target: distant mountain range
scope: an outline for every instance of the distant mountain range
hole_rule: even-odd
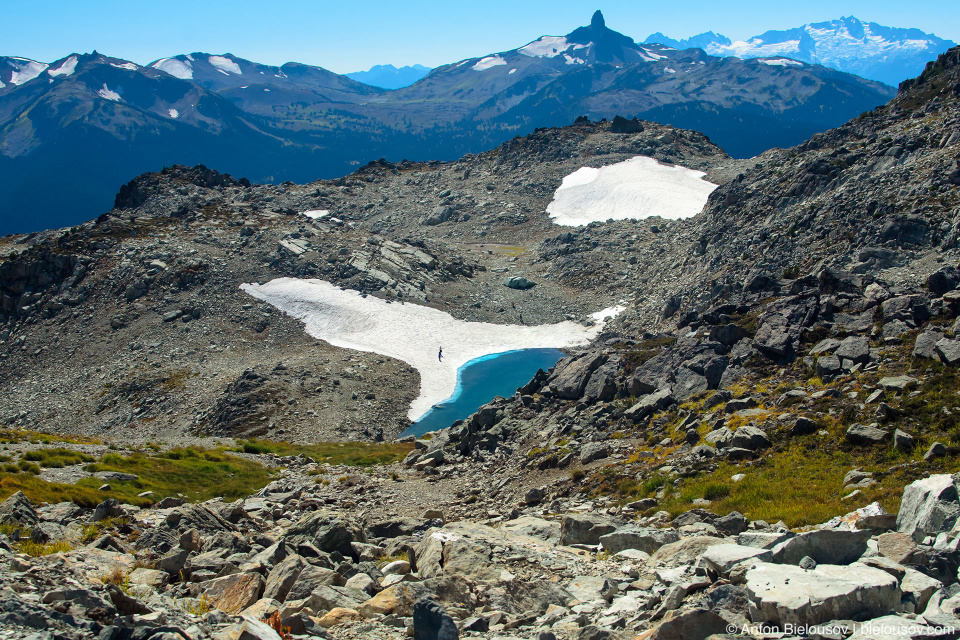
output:
[[[699,48],[714,56],[749,58],[780,56],[813,64],[818,64],[896,86],[903,80],[919,75],[926,63],[957,44],[917,29],[886,27],[873,22],[864,22],[852,16],[825,22],[813,23],[787,30],[767,32],[744,41],[732,41],[725,36],[710,31],[682,40],[672,39],[659,32],[651,35],[643,42],[662,44],[680,49]]]
[[[386,89],[399,89],[413,84],[428,74],[432,69],[418,64],[398,68],[390,64],[373,66],[370,70],[344,74],[349,78],[365,84]]]
[[[734,156],[752,156],[774,146],[790,146],[887,101],[895,92],[885,85],[845,73],[776,56],[751,60],[715,57],[696,49],[679,50],[660,44],[641,44],[607,27],[598,11],[588,25],[563,36],[544,36],[519,48],[439,66],[413,85],[389,92],[316,67],[295,63],[271,67],[224,54],[193,53],[162,59],[145,66],[99,54],[74,54],[48,65],[20,58],[0,58],[0,191],[3,195],[0,234],[74,224],[110,210],[118,186],[138,174],[172,164],[203,164],[259,182],[307,181],[343,175],[375,158],[443,160],[481,151],[536,128],[566,125],[583,114],[591,119],[634,116],[701,131]]]

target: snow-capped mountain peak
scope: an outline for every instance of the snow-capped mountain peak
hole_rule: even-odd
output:
[[[956,44],[917,29],[893,28],[849,16],[825,22],[812,23],[788,30],[772,30],[745,40],[735,41],[711,31],[683,40],[674,40],[659,32],[647,37],[645,43],[658,43],[679,48],[701,48],[711,55],[746,58],[758,58],[782,56],[809,63],[821,65],[893,85],[922,71],[926,63]]]

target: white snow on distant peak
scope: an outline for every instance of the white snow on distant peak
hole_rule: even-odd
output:
[[[113,101],[120,101],[120,95],[116,92],[109,89],[105,83],[104,83],[102,88],[98,91],[98,95],[102,98]]]
[[[110,63],[113,67],[126,70],[135,71],[139,68],[137,65],[131,62],[126,62],[121,64],[114,63]]]
[[[644,60],[649,62],[656,61],[667,57],[651,51],[647,49],[641,48],[639,52],[641,56]]]
[[[218,69],[216,70],[224,75],[230,76],[228,75],[231,75],[227,72],[221,69]]]
[[[167,110],[170,117],[175,119],[179,117],[179,113],[178,110],[174,108],[171,108]]]
[[[14,59],[24,64],[11,73],[10,83],[14,85],[20,85],[33,79],[40,75],[49,65],[21,58]]]
[[[664,72],[670,74],[675,74],[676,72],[676,70],[672,68],[668,67],[664,67]]]
[[[519,53],[532,57],[555,57],[561,54],[571,46],[564,36],[544,36],[518,49]]]
[[[281,70],[279,70],[277,74],[274,74],[274,77],[284,79],[288,78],[288,76]]]
[[[185,62],[172,58],[165,58],[155,62],[150,66],[163,71],[179,79],[189,80],[193,78],[193,71],[192,66],[189,61]]]
[[[511,75],[517,72],[517,70],[515,67],[508,72],[508,75]]]
[[[784,58],[776,58],[774,59],[762,59],[758,61],[761,63],[770,66],[778,66],[782,67],[791,66],[798,66],[802,67],[804,63],[795,60]]]
[[[652,158],[637,156],[629,160],[600,168],[584,167],[565,177],[546,210],[555,224],[566,226],[583,226],[595,221],[638,219],[657,216],[667,219],[691,218],[703,209],[709,195],[717,186],[702,179],[704,173],[676,165],[663,164]]]
[[[486,70],[497,66],[506,65],[506,61],[498,55],[494,55],[483,58],[471,67],[473,70],[480,71]]]
[[[46,72],[52,77],[65,76],[69,76],[74,73],[78,61],[76,56],[70,56],[56,69],[51,69]]]
[[[242,75],[242,71],[237,63],[223,56],[210,56],[207,61],[213,66],[222,72],[238,75]]]
[[[189,54],[186,54],[185,56],[189,61],[193,62],[194,60],[193,56]]]
[[[565,63],[568,65],[580,64],[584,64],[587,62],[582,59],[577,57],[573,57],[565,53],[564,55]]]

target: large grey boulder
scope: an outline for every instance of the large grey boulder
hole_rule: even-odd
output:
[[[458,640],[459,634],[457,627],[452,618],[441,605],[431,598],[425,597],[417,601],[413,609],[413,624],[414,640]]]
[[[710,546],[728,544],[724,539],[710,536],[695,536],[664,545],[651,556],[649,565],[663,569],[669,569],[693,564]]]
[[[867,542],[871,537],[871,531],[854,531],[823,529],[801,533],[778,544],[773,550],[773,561],[777,563],[797,565],[805,557],[810,557],[819,564],[834,565],[844,565],[857,561],[867,549]]]
[[[581,464],[587,464],[594,461],[606,458],[609,456],[609,449],[606,444],[600,442],[586,443],[581,449],[580,454],[580,460]]]
[[[680,539],[676,530],[671,528],[665,529],[626,527],[600,537],[599,542],[605,550],[613,554],[617,553],[626,549],[636,549],[651,554],[664,545],[676,542]]]
[[[560,545],[582,544],[595,545],[600,544],[600,537],[613,532],[623,525],[620,521],[604,516],[593,514],[571,514],[564,517],[561,523]]]
[[[752,621],[778,624],[811,625],[839,619],[868,619],[887,614],[899,604],[901,596],[896,577],[884,571],[861,564],[846,566],[819,564],[813,571],[787,565],[760,563],[746,571],[746,589],[750,602],[750,617]]]
[[[586,603],[600,600],[609,602],[618,592],[618,587],[616,583],[609,579],[601,576],[577,576],[566,585],[566,591],[575,598],[581,602]]]
[[[577,358],[567,361],[562,367],[558,365],[557,369],[547,382],[559,398],[573,400],[578,399],[582,397],[592,373],[607,361],[607,356],[597,353],[587,353]]]
[[[960,363],[960,341],[944,338],[936,342],[935,347],[940,360],[946,364],[953,365]]]
[[[22,491],[17,491],[0,504],[0,523],[4,523],[14,525],[21,525],[30,528],[37,526],[39,518],[30,501]]]
[[[292,525],[287,530],[284,538],[287,543],[295,546],[300,543],[309,542],[320,550],[328,553],[336,551],[345,556],[353,556],[352,541],[364,542],[364,536],[360,529],[347,523],[336,516],[327,512],[318,511],[305,513]]]
[[[280,602],[284,601],[293,586],[297,581],[301,573],[308,565],[306,561],[298,555],[291,555],[276,565],[268,575],[262,597],[275,599]]]
[[[834,355],[842,359],[851,360],[855,362],[865,363],[869,361],[870,355],[870,344],[868,339],[864,336],[849,336],[843,340],[835,352]]]
[[[769,562],[772,558],[771,550],[754,547],[748,547],[735,544],[719,544],[707,548],[704,552],[702,558],[705,563],[716,572],[723,576],[727,576],[734,567],[748,561],[760,561]]]
[[[554,522],[530,516],[523,516],[519,518],[505,522],[500,526],[500,530],[509,533],[531,537],[548,543],[555,544],[559,542],[561,529],[560,525]]]
[[[710,387],[706,377],[685,367],[681,367],[674,375],[674,381],[673,394],[678,400],[682,401],[705,391]]]
[[[664,387],[651,394],[647,395],[624,412],[624,416],[636,422],[638,422],[658,411],[674,404],[676,401],[672,394],[672,390],[668,387]]]
[[[746,449],[753,451],[760,449],[769,447],[771,444],[769,439],[765,432],[756,427],[747,425],[738,428],[733,434],[730,444],[730,447]]]
[[[881,428],[874,424],[867,425],[859,424],[853,424],[848,429],[845,436],[847,441],[853,444],[862,445],[873,445],[881,443],[889,436],[889,432]]]
[[[936,330],[928,329],[917,336],[913,351],[913,355],[920,358],[933,359],[938,356],[936,348],[937,342],[944,338],[944,334]]]
[[[510,277],[506,277],[503,282],[504,286],[509,288],[523,290],[536,286],[536,282],[520,276],[512,276]]]
[[[905,487],[897,520],[897,531],[911,536],[919,543],[925,536],[934,536],[938,533],[950,530],[960,517],[960,497],[958,491],[956,475],[938,474],[916,481]]]

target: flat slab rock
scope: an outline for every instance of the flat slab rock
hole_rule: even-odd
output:
[[[795,566],[766,563],[759,563],[747,571],[745,587],[749,598],[750,619],[755,622],[766,622],[779,624],[810,625],[841,619],[878,617],[889,613],[900,602],[901,594],[896,578],[881,570],[857,563],[846,566],[821,564],[812,570],[805,570]]]

